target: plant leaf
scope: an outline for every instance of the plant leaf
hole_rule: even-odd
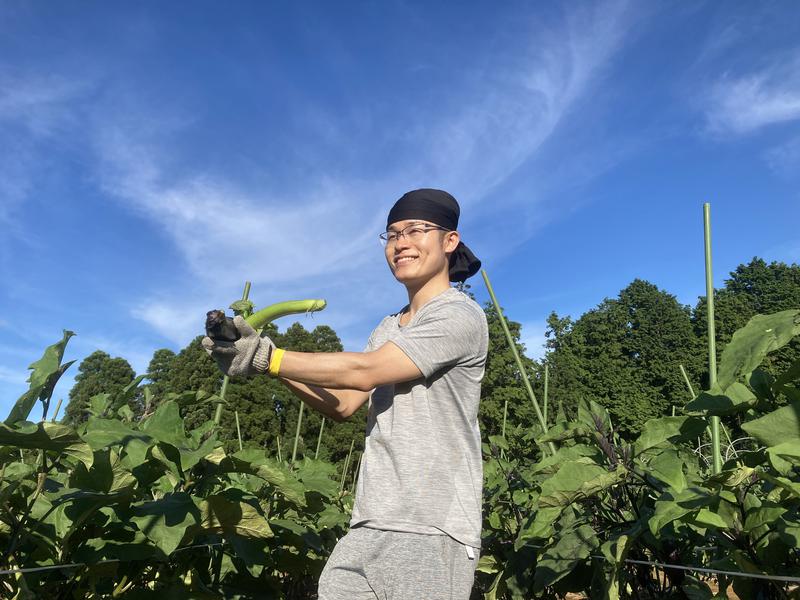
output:
[[[706,422],[703,418],[688,416],[677,416],[675,417],[664,417],[648,420],[645,424],[641,434],[634,444],[634,454],[638,455],[651,448],[668,441],[675,443],[694,439],[706,429]]]
[[[791,441],[800,442],[800,402],[796,401],[771,412],[757,419],[744,423],[741,428],[766,446],[774,446]]]
[[[800,310],[788,310],[768,315],[756,315],[742,328],[736,331],[722,353],[718,371],[718,384],[723,391],[740,378],[748,375],[762,363],[767,354],[784,346],[795,336],[800,335]]]

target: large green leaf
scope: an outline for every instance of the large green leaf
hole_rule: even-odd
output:
[[[539,507],[563,507],[579,499],[591,496],[615,484],[624,478],[627,472],[624,466],[619,465],[615,471],[609,471],[604,467],[591,462],[571,461],[564,464],[555,475],[551,476],[542,483]]]
[[[592,400],[583,399],[579,402],[578,409],[578,422],[584,425],[590,431],[597,431],[598,424],[606,434],[611,430],[611,421],[609,413],[603,406]]]
[[[741,428],[766,446],[773,446],[792,441],[800,441],[800,402],[793,402],[769,413],[757,419],[744,423]]]
[[[251,503],[234,497],[229,491],[225,493],[212,495],[200,501],[199,506],[201,517],[198,527],[205,532],[216,532],[228,534],[237,534],[244,537],[265,538],[273,537],[273,533],[266,518]]]
[[[276,488],[287,500],[302,508],[306,508],[305,487],[284,464],[274,459],[267,457],[263,451],[252,449],[246,449],[229,456],[219,447],[203,458],[215,465],[223,472],[245,473],[255,475],[266,481]]]
[[[339,490],[339,483],[333,479],[336,473],[336,468],[333,464],[322,461],[309,458],[304,458],[297,471],[297,476],[307,490],[317,492],[328,498],[336,496]]]
[[[526,523],[520,528],[514,547],[516,551],[523,547],[528,541],[533,540],[546,539],[550,538],[554,530],[554,523],[562,511],[561,507],[542,507],[529,517]]]
[[[774,503],[770,503],[761,506],[755,507],[747,511],[744,526],[744,531],[749,532],[764,525],[768,525],[774,529],[779,518],[787,512],[787,508]]]
[[[87,423],[86,431],[81,438],[94,450],[99,450],[111,446],[122,446],[130,457],[133,465],[141,464],[145,459],[147,450],[154,442],[153,438],[142,432],[133,429],[116,419],[91,418]]]
[[[201,522],[200,512],[188,494],[181,492],[167,495],[159,500],[147,502],[132,506],[133,515],[130,519],[146,537],[166,555],[171,554],[178,546],[186,533],[187,529]]]
[[[694,439],[706,429],[706,421],[698,417],[677,416],[675,417],[664,417],[648,420],[645,424],[641,434],[634,444],[634,454],[639,454],[649,449],[668,441],[672,443]]]
[[[173,445],[177,448],[186,446],[187,441],[187,437],[185,433],[183,420],[180,415],[178,404],[175,401],[169,400],[162,403],[150,417],[145,420],[141,427],[142,431],[158,441]]]
[[[589,525],[581,525],[575,529],[559,532],[554,545],[546,549],[542,557],[537,563],[534,578],[534,592],[540,592],[546,587],[554,583],[568,574],[581,562],[588,558],[593,550],[598,547],[598,541],[594,531]]]
[[[533,465],[528,472],[532,475],[541,474],[551,474],[557,472],[561,465],[567,461],[576,459],[582,457],[591,457],[599,461],[601,452],[597,447],[584,444],[578,444],[570,446],[560,446],[554,454],[549,454],[541,458],[541,460]]]
[[[674,449],[669,448],[664,450],[654,457],[648,464],[647,470],[649,474],[672,487],[677,492],[681,492],[687,487],[687,481],[684,472],[684,461],[679,457],[678,452]]]
[[[561,442],[570,439],[592,437],[594,428],[590,429],[585,425],[581,423],[569,422],[559,422],[554,425],[548,430],[544,436],[538,439],[538,443],[555,442]]]
[[[721,358],[718,371],[718,384],[724,390],[741,377],[746,376],[762,363],[767,354],[782,347],[794,337],[800,334],[800,310],[788,310],[768,315],[756,315],[742,328],[735,332],[731,340],[726,346]]]
[[[4,424],[0,424],[0,446],[6,445],[29,449],[36,449],[62,452],[78,459],[88,467],[92,465],[93,456],[92,449],[78,435],[71,427],[59,423],[45,422],[35,423],[23,422],[12,428]]]
[[[48,347],[40,359],[29,366],[32,371],[28,379],[30,385],[29,390],[18,399],[5,421],[5,424],[10,425],[18,421],[23,421],[27,419],[37,399],[45,399],[50,397],[57,382],[66,369],[74,363],[73,361],[61,365],[66,345],[70,338],[75,335],[72,331],[64,330],[62,340]]]
[[[665,492],[655,503],[655,511],[648,521],[648,527],[655,536],[666,525],[712,503],[711,499],[704,490],[697,488],[688,488],[678,493],[673,490]]]
[[[723,416],[745,411],[756,405],[758,399],[746,386],[738,382],[734,382],[723,392],[717,387],[711,390],[702,392],[693,400],[686,405],[685,409],[689,412],[704,412],[710,416]]]

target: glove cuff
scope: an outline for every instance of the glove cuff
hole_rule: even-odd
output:
[[[256,372],[261,373],[267,372],[270,362],[272,351],[272,345],[260,341],[259,346],[252,360],[252,365]]]

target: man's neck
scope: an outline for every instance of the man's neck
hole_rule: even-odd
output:
[[[422,306],[435,297],[450,288],[449,278],[446,275],[441,277],[436,277],[428,281],[419,288],[408,287],[409,306],[408,317],[409,321]]]

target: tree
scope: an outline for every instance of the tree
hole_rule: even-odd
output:
[[[665,414],[672,404],[681,405],[688,400],[679,365],[696,370],[698,352],[688,307],[680,305],[675,297],[646,281],[636,279],[621,292],[616,299],[607,299],[574,322],[560,318],[554,312],[548,320],[548,353],[546,359],[551,366],[551,397],[573,415],[580,399],[593,400],[607,407],[617,428],[624,433],[631,434],[639,431],[646,420]]]
[[[768,314],[800,307],[800,265],[780,262],[767,263],[762,259],[755,257],[748,263],[739,265],[730,275],[722,289],[715,291],[714,298],[716,343],[718,359],[734,332],[745,325],[755,314]],[[762,368],[774,373],[784,372],[793,361],[800,360],[800,341],[795,340],[777,352],[767,356]],[[707,299],[702,295],[693,311],[693,323],[695,332],[703,349],[707,348]],[[704,389],[708,387],[707,362],[697,375]]]
[[[85,421],[88,417],[89,400],[94,396],[103,393],[114,395],[120,392],[135,379],[136,375],[129,363],[123,358],[113,358],[104,351],[97,350],[84,359],[80,364],[73,388],[69,391],[69,402],[66,409],[64,418],[65,422],[75,425]],[[136,407],[131,407],[136,412]]]
[[[147,375],[148,384],[153,395],[156,403],[160,402],[164,394],[169,391],[169,379],[173,363],[176,357],[176,353],[169,349],[157,349],[154,354],[148,366]]]
[[[504,332],[496,310],[491,303],[487,303],[484,308],[487,320],[489,339],[486,368],[481,388],[481,401],[479,411],[479,420],[484,437],[491,435],[501,435],[504,409],[508,402],[507,426],[519,425],[526,428],[538,425],[532,405],[524,386],[520,372]],[[520,343],[521,323],[506,320],[518,352],[522,359],[530,379],[534,380],[537,369],[535,363],[524,355],[524,346]]]

